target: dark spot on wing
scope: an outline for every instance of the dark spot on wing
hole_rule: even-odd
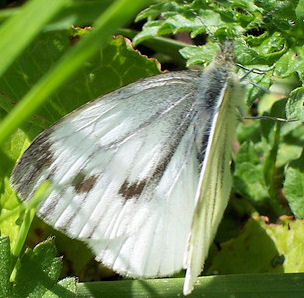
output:
[[[171,142],[167,144],[167,148],[164,148],[164,152],[166,152],[163,156],[158,162],[152,174],[147,179],[130,184],[126,179],[120,188],[119,192],[123,197],[127,199],[134,198],[139,198],[145,187],[152,184],[156,186],[163,176],[165,171],[166,171],[167,167],[176,151],[181,140],[189,126],[193,117],[194,117],[194,113],[191,113],[192,101],[189,109],[184,111],[180,118],[179,123],[178,129],[172,134],[171,138]]]
[[[138,198],[141,194],[146,184],[146,181],[144,180],[140,182],[131,183],[126,180],[125,180],[119,190],[119,194],[123,196],[125,199]]]
[[[49,136],[52,131],[50,128],[49,130],[48,130],[41,134],[32,142],[30,146],[25,152],[19,162],[20,163],[26,163],[30,162],[33,163],[34,161],[35,168],[38,170],[42,168],[43,167],[48,167],[53,161],[53,155],[51,151],[50,152],[50,147],[51,145],[49,141]]]
[[[79,172],[75,177],[72,182],[72,184],[74,187],[76,192],[79,193],[88,193],[94,186],[97,180],[97,176],[91,175],[93,176],[86,177],[86,174],[82,172]]]
[[[164,173],[171,159],[175,152],[174,148],[168,152],[168,153],[158,165],[154,171],[152,177],[152,179],[156,179],[158,181],[160,180]]]
[[[50,128],[41,134],[33,141],[29,147],[24,153],[16,165],[12,173],[11,179],[11,183],[14,187],[17,192],[22,198],[27,199],[27,195],[28,196],[40,175],[43,170],[48,168],[53,162],[53,154],[51,150],[50,134],[53,132],[52,128]]]

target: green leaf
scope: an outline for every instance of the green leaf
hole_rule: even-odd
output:
[[[92,25],[94,22],[100,15],[103,12],[111,5],[113,1],[109,0],[102,0],[104,1],[94,0],[89,1],[83,0],[76,1],[72,1],[67,8],[61,11],[45,26],[44,31],[51,31],[65,30],[71,27],[71,23],[74,26],[85,26]]]
[[[281,207],[276,198],[277,191],[276,186],[277,188],[277,181],[275,180],[276,176],[275,177],[276,167],[276,163],[280,138],[281,123],[277,122],[275,126],[274,133],[275,134],[273,143],[270,145],[272,145],[270,150],[265,159],[263,167],[263,172],[265,184],[267,185],[268,193],[270,198],[269,202],[271,205],[277,216],[283,215],[285,210]]]
[[[218,45],[210,43],[202,47],[190,46],[184,47],[184,48],[180,50],[181,55],[186,59],[187,59],[187,66],[189,66],[197,64],[203,64],[207,63],[208,64],[212,61],[215,54],[219,49]]]
[[[159,67],[155,60],[148,59],[133,49],[129,42],[120,37],[109,40],[105,48],[101,50],[88,61],[84,65],[73,77],[73,79],[57,90],[31,119],[30,122],[40,127],[39,131],[42,127],[46,128],[60,118],[83,104],[104,94],[143,77],[159,73]],[[50,69],[54,62],[64,55],[72,46],[70,40],[72,36],[79,39],[79,34],[87,34],[87,30],[79,30],[72,32],[68,31],[52,32],[48,32],[40,35],[32,44],[16,61],[9,70],[7,76],[10,80],[0,78],[0,89],[7,95],[8,103],[11,107],[16,102],[33,87],[40,77]],[[38,134],[29,131],[30,125],[25,131],[32,137]],[[31,62],[34,55],[35,63]]]
[[[213,257],[212,264],[208,269],[207,274],[223,274],[248,273],[271,272],[283,272],[282,266],[278,266],[272,267],[271,262],[275,257],[280,255],[273,241],[267,233],[265,224],[263,218],[252,218],[247,223],[242,232],[239,236],[224,243],[220,244],[221,248],[215,256]]]
[[[65,278],[54,285],[52,289],[48,290],[43,294],[42,298],[62,298],[62,297],[66,298],[79,297],[77,294],[77,282],[75,278]]]
[[[279,256],[283,256],[285,260],[282,265],[285,273],[294,272],[303,272],[304,268],[304,261],[302,257],[303,253],[304,245],[304,235],[303,231],[304,225],[304,220],[293,220],[292,217],[282,216],[280,219],[279,224],[271,224],[265,226],[267,233],[271,238],[275,244],[279,253]],[[273,267],[278,264],[271,262]],[[290,244],[293,243],[293,245]]]
[[[293,160],[298,158],[301,154],[302,150],[304,146],[304,127],[301,122],[292,122],[290,123],[286,123],[282,126],[281,133],[282,138],[279,149],[277,160],[277,167],[282,167],[286,165]]]
[[[303,0],[299,0],[297,7],[295,11],[297,18],[299,18],[300,19],[304,17],[304,2]]]
[[[243,65],[250,66],[250,65],[254,66],[259,65],[272,65],[277,59],[281,57],[286,50],[284,46],[284,40],[281,38],[279,33],[275,33],[272,35],[267,37],[260,45],[256,46],[249,46],[245,39],[238,38],[235,43],[235,55],[237,59],[237,62]],[[273,47],[264,46],[273,43],[277,45]],[[254,43],[251,37],[251,43],[254,44]]]
[[[303,234],[304,221],[300,220],[293,221],[287,217],[282,217],[280,224],[269,224],[267,218],[259,217],[255,217],[250,219],[239,236],[220,245],[221,249],[215,255],[212,261],[212,265],[208,268],[207,274],[256,273],[261,272],[302,272],[304,267],[304,262],[302,256],[304,245],[304,232]],[[296,241],[297,245],[290,246],[290,243]]]
[[[298,119],[303,121],[304,119],[304,87],[300,87],[300,88],[295,89],[290,93],[286,107],[287,118],[289,119],[293,119],[297,120]]]
[[[60,259],[56,257],[56,248],[50,239],[37,245],[33,250],[27,249],[19,264],[17,264],[17,269],[15,279],[15,283],[13,287],[13,297],[42,297],[47,290],[53,288],[57,281],[62,267],[62,263]]]
[[[261,167],[259,155],[255,148],[249,143],[243,143],[240,148],[237,155],[236,160],[236,166],[234,174],[234,184],[235,190],[245,196],[249,197],[253,202],[260,203],[264,201],[269,197],[266,185],[263,176],[262,165]]]
[[[10,260],[11,262],[10,249],[9,237],[2,237],[4,236],[0,237],[0,262],[1,266],[0,267],[0,297],[8,297],[9,295],[10,286],[9,281],[11,271],[10,270],[11,267]]]
[[[304,151],[302,151],[302,154],[299,159],[292,161],[289,165],[286,171],[286,176],[284,184],[285,195],[291,209],[296,218],[304,218]]]
[[[16,160],[17,160],[24,151],[29,144],[29,141],[25,134],[22,130],[18,129],[13,135],[11,135],[2,147],[2,152],[4,153],[1,157],[2,160],[0,174],[0,183],[1,187],[0,198],[0,229],[1,235],[7,235],[10,239],[11,247],[15,246],[18,235],[20,228],[20,221],[17,219],[22,215],[17,212],[13,212],[20,204],[20,203],[14,191],[11,187],[9,181],[9,177]],[[29,127],[29,132],[32,131]]]
[[[297,73],[302,80],[304,79],[304,73],[303,75],[304,67],[304,59],[303,61],[304,52],[302,47],[294,47],[296,48],[291,48],[278,59],[275,70],[276,74],[283,78],[288,77],[289,77],[295,73]]]
[[[59,297],[75,297],[77,291],[75,278],[66,278],[58,282],[57,281],[62,265],[60,259],[56,257],[56,249],[51,239],[37,245],[33,250],[28,249],[19,261],[12,289],[9,280],[11,272],[11,259],[9,237],[0,237],[0,259],[1,263],[0,270],[0,293],[1,297],[46,297],[52,298]]]
[[[64,255],[63,263],[64,267],[63,275],[71,272],[81,280],[89,280],[100,279],[103,277],[96,277],[98,268],[102,266],[98,263],[93,261],[94,257],[91,251],[84,242],[76,239],[72,239],[65,235],[61,232],[52,228],[51,226],[45,224],[42,220],[37,217],[35,217],[32,223],[27,239],[27,243],[37,243],[42,241],[50,237],[54,237],[54,241],[60,255]]]

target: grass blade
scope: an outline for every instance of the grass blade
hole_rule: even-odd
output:
[[[9,66],[20,53],[41,30],[46,23],[70,1],[64,0],[54,0],[50,1],[38,0],[31,0],[19,10],[17,14],[8,19],[0,28],[0,54],[1,52],[0,61],[0,76],[4,73]]]
[[[188,297],[206,297],[211,298],[226,297],[243,298],[260,297],[275,298],[296,297],[303,297],[304,289],[304,273],[269,274],[265,274],[245,274],[225,275],[209,276],[199,277],[193,292]],[[184,278],[171,278],[169,279],[139,280],[109,281],[111,282],[94,282],[80,283],[78,286],[78,296],[81,297],[146,297],[182,297],[182,290]]]
[[[130,20],[139,9],[148,4],[148,2],[143,0],[138,0],[131,3],[127,0],[120,0],[115,2],[97,19],[93,30],[90,32],[57,63],[25,96],[12,111],[2,122],[0,125],[0,144],[4,142],[9,135],[28,117],[42,104],[44,100],[64,82],[90,57],[99,49],[106,44],[107,40],[115,30]]]

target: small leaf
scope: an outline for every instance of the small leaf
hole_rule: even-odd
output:
[[[301,79],[303,80],[304,78],[303,71],[304,73],[304,61],[303,59],[304,53],[303,49],[299,47],[294,47],[296,48],[291,48],[285,53],[280,58],[276,63],[276,66],[275,71],[277,75],[283,78],[290,77],[293,73],[298,73]]]
[[[209,64],[213,59],[214,55],[219,49],[218,45],[213,43],[209,43],[204,46],[200,47],[193,46],[189,46],[185,47],[179,51],[184,58],[187,59],[187,66],[189,66],[197,64],[205,64],[205,63]]]
[[[304,121],[304,87],[301,87],[294,90],[290,93],[286,107],[287,118],[290,119],[294,119],[299,120],[297,119]]]
[[[62,298],[60,297],[68,298],[77,297],[77,288],[76,279],[74,278],[66,278],[56,283],[53,288],[47,291],[43,294],[42,298]]]
[[[31,296],[32,297],[42,297],[46,291],[54,286],[58,279],[62,266],[62,262],[56,255],[56,249],[52,240],[48,240],[37,245],[33,250],[27,249],[19,264],[17,264],[17,268],[14,287],[13,288],[13,296],[18,298]]]
[[[285,195],[291,209],[296,218],[304,218],[304,151],[302,151],[302,154],[299,159],[293,161],[289,165],[286,171],[286,176],[284,184]]]
[[[252,145],[245,143],[241,145],[241,146],[238,152],[236,160],[236,166],[234,174],[234,184],[236,191],[240,193],[244,196],[248,197],[254,202],[259,204],[264,201],[269,197],[266,185],[264,181],[262,168],[261,164],[256,162],[259,160],[259,156]],[[240,162],[237,161],[240,160]]]

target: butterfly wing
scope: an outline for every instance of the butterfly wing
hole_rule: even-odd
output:
[[[187,271],[184,286],[184,295],[190,294],[193,288],[193,285],[197,277],[201,272],[210,247],[227,204],[231,189],[232,179],[230,169],[231,152],[232,142],[239,116],[238,111],[244,109],[243,90],[236,76],[230,72],[228,60],[228,69],[226,70],[229,74],[225,83],[225,87],[221,89],[221,92],[217,100],[218,104],[212,122],[202,170],[200,176],[196,202],[197,202],[192,224],[186,263]],[[224,70],[215,67],[215,72]]]
[[[51,193],[38,207],[37,214],[49,224],[72,237],[86,241],[96,255],[96,259],[121,274],[136,277],[167,276],[182,269],[195,205],[195,197],[201,169],[203,137],[208,127],[210,112],[198,112],[198,102],[197,91],[200,72],[184,72],[170,73],[148,78],[119,89],[76,110],[38,136],[20,159],[13,172],[11,182],[19,196],[28,201],[42,181],[50,180],[54,187]]]

